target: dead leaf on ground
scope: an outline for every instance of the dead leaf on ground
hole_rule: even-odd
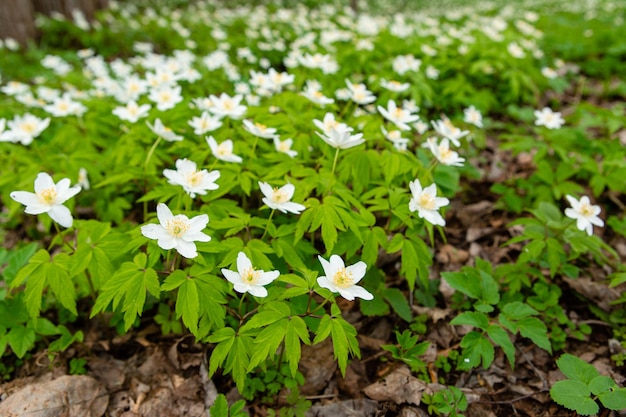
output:
[[[384,378],[382,380],[368,386],[363,391],[369,398],[379,401],[391,401],[397,404],[403,404],[407,403],[417,405],[421,403],[422,394],[428,387],[426,383],[413,376],[407,367],[400,367]]]
[[[305,414],[306,417],[373,417],[378,415],[378,402],[362,398],[360,399],[343,401],[320,405],[316,405],[310,408]]]
[[[564,281],[573,289],[585,297],[595,302],[598,307],[608,312],[614,308],[610,303],[620,297],[620,292],[615,288],[609,288],[608,285],[593,281],[589,278],[585,277],[581,277],[574,279],[564,277]]]
[[[27,386],[12,395],[0,404],[0,415],[4,417],[22,417],[26,416],[47,417],[102,417],[106,411],[109,399],[105,387],[99,382],[93,378],[85,375],[73,376],[65,375],[48,382],[36,383]]]

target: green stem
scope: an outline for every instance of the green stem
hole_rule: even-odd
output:
[[[158,145],[162,139],[161,136],[158,136],[157,139],[152,146],[149,151],[146,158],[144,165],[144,170],[147,170],[148,164]]]
[[[73,253],[75,250],[75,248],[70,245],[69,242],[65,241],[61,233],[61,231],[58,224],[54,221],[53,220],[53,224],[56,230],[58,238],[61,240],[61,244],[64,245],[66,245]],[[51,249],[52,241],[51,244],[49,248],[47,249],[49,250]]]
[[[338,159],[339,152],[340,148],[336,148],[336,150],[335,154],[331,171],[331,176],[334,176],[334,174],[336,167]]]
[[[312,311],[311,311],[306,314],[310,315],[313,314],[323,307],[333,296],[332,295],[324,299],[324,301]]]
[[[259,137],[257,136],[255,136],[255,140],[253,144],[252,151],[252,156],[256,155],[255,154],[256,147],[258,143]]]
[[[240,317],[243,317],[242,312],[243,302],[247,293],[245,292],[244,291],[240,300],[238,308],[238,313]]]
[[[266,226],[263,235],[261,236],[261,240],[263,240],[267,233],[272,220],[273,215],[274,215],[275,210],[274,208],[271,212],[266,224]]]

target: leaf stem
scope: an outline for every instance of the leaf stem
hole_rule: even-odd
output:
[[[152,146],[149,151],[146,158],[144,165],[144,169],[145,171],[147,170],[148,164],[156,149],[156,148],[162,139],[161,136],[157,136],[157,139]]]
[[[263,240],[267,233],[272,220],[273,215],[276,210],[274,208],[271,212],[266,224],[266,226],[263,235],[261,236],[261,240]]]

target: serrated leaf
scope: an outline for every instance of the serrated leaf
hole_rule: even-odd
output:
[[[489,321],[488,316],[482,313],[478,312],[464,312],[455,317],[449,324],[456,325],[468,325],[476,327],[486,331],[489,325]]]
[[[395,288],[386,288],[382,293],[384,298],[391,306],[396,313],[404,320],[408,322],[412,321],[412,312],[408,302],[404,294],[399,289]]]
[[[590,398],[591,392],[588,385],[578,380],[571,380],[558,381],[550,388],[550,396],[554,401],[568,409],[573,410],[582,415],[591,415],[596,414],[599,410],[599,406],[594,400]]]
[[[267,359],[276,352],[286,336],[289,320],[283,317],[267,326],[258,334],[254,340],[254,352],[253,352],[248,365],[248,372],[251,372],[254,368]]]
[[[11,328],[7,335],[7,340],[9,345],[15,354],[18,358],[22,358],[28,351],[34,347],[36,334],[34,330],[29,327],[21,326],[18,326]]]
[[[530,339],[538,346],[552,354],[552,348],[545,324],[537,318],[533,317],[527,317],[517,322],[517,327],[519,330],[521,335]]]
[[[242,326],[240,330],[243,331],[267,326],[289,316],[291,312],[289,305],[281,301],[273,301],[262,305],[258,312],[252,316],[252,318]]]
[[[598,397],[605,408],[612,410],[621,410],[626,409],[626,388],[619,388],[612,391],[601,393]]]
[[[310,343],[307,326],[303,319],[295,315],[289,322],[285,336],[285,354],[290,370],[292,376],[295,377],[301,356],[301,341],[307,344]]]
[[[618,388],[616,383],[611,377],[601,375],[594,378],[590,381],[588,385],[591,391],[594,395],[598,395],[604,393],[612,391],[614,388]]]
[[[463,349],[463,362],[459,363],[458,368],[461,370],[468,370],[478,366],[482,362],[484,369],[488,368],[494,360],[495,354],[494,348],[490,341],[482,334],[475,331],[471,331],[464,336],[460,344]]]
[[[553,238],[548,238],[546,244],[547,242],[547,255],[550,272],[550,276],[554,277],[562,262],[562,257],[565,257],[565,252],[563,248],[562,244]]]
[[[187,279],[178,287],[178,291],[176,303],[176,312],[177,318],[182,318],[183,322],[192,333],[197,336],[199,316],[200,314],[200,304],[196,282],[192,279]]]
[[[224,394],[219,394],[212,405],[209,410],[209,415],[212,417],[229,417],[229,410],[228,403]]]
[[[177,288],[183,284],[187,278],[187,274],[184,271],[177,269],[170,274],[161,285],[161,291],[171,291]]]
[[[216,332],[208,338],[208,342],[213,343],[217,343],[211,354],[209,362],[209,377],[212,377],[220,366],[222,366],[235,340],[235,331],[231,328],[223,328]]]
[[[360,351],[358,345],[356,329],[342,318],[338,317],[331,320],[331,335],[333,344],[334,356],[337,361],[343,376],[345,376],[349,354],[352,354],[353,356],[360,357]]]
[[[575,356],[570,354],[563,354],[557,361],[557,366],[566,377],[570,379],[579,381],[587,385],[600,374],[594,366]]]
[[[539,313],[527,304],[517,301],[506,304],[502,309],[502,312],[508,320],[519,320],[531,316],[536,315]]]
[[[495,344],[499,345],[503,350],[509,362],[512,370],[513,369],[515,360],[515,348],[513,344],[510,339],[509,334],[501,327],[497,325],[492,325],[487,328],[487,334]]]

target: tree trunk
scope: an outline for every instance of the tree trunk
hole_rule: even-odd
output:
[[[3,0],[0,6],[0,39],[9,38],[13,38],[24,45],[28,39],[32,39],[36,33],[34,22],[34,12],[33,7],[30,1],[20,0]]]
[[[93,19],[96,10],[107,7],[109,0],[0,0],[0,39],[11,37],[24,45],[28,39],[36,37],[36,30],[34,22],[35,14],[40,13],[48,16],[53,12],[57,12],[62,14],[71,19],[72,17],[72,10],[77,9],[83,12],[86,18],[89,20]]]

